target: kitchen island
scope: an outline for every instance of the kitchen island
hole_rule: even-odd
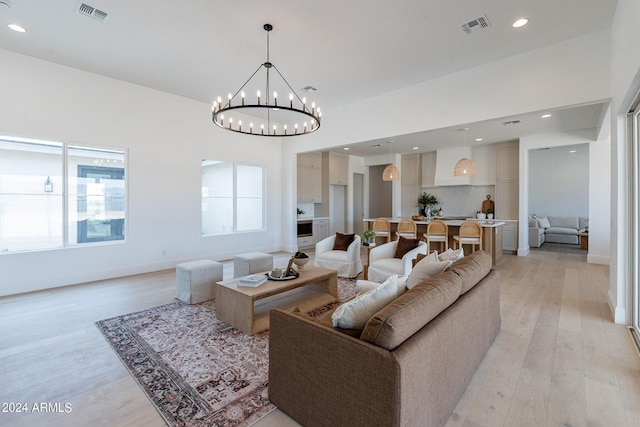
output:
[[[469,219],[446,219],[446,216],[442,221],[448,226],[449,234],[449,247],[452,248],[453,242],[452,236],[458,234],[460,226],[464,221],[475,221],[479,223],[483,229],[483,242],[482,244],[483,250],[491,254],[494,266],[502,256],[502,228],[506,222],[499,220],[482,220],[467,218]],[[424,241],[423,233],[426,233],[426,229],[431,220],[426,219],[421,221],[413,221],[417,226],[418,238]],[[387,218],[391,225],[392,238],[395,238],[395,229],[398,223],[403,218]],[[363,219],[366,229],[371,229],[373,223],[376,218]],[[468,254],[468,245],[465,249],[465,254]]]

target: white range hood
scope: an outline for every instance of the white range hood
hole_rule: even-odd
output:
[[[472,177],[458,177],[454,176],[454,168],[456,164],[461,158],[465,157],[472,159],[472,147],[460,147],[458,148],[450,148],[437,150],[436,155],[436,161],[435,178],[434,182],[435,186],[449,186],[472,185]]]

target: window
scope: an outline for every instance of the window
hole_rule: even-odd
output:
[[[121,151],[107,150],[68,145],[61,143],[0,136],[0,252],[11,252],[58,248],[74,245],[124,239],[125,201],[125,153]]]
[[[216,235],[240,232],[259,231],[264,229],[264,166],[210,160],[202,160],[202,235]]]

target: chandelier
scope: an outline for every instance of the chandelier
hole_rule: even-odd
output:
[[[267,33],[267,45],[266,62],[260,65],[244,84],[234,94],[230,93],[224,103],[220,96],[212,104],[212,121],[218,126],[224,129],[244,134],[274,137],[294,136],[308,134],[314,132],[319,128],[322,114],[319,107],[313,101],[309,107],[306,98],[301,99],[277,68],[269,59],[269,32],[274,28],[269,24],[264,24],[263,28]],[[289,91],[288,100],[279,100],[277,91],[270,92],[274,89],[270,78],[272,69],[276,71],[277,75],[281,78],[280,87]],[[252,86],[252,80],[263,67],[266,71],[266,81],[264,86]],[[254,101],[249,101],[245,92],[245,88],[257,88]]]

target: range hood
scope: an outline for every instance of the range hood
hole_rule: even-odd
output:
[[[461,158],[466,157],[472,159],[472,147],[460,147],[458,148],[450,148],[437,150],[436,155],[436,163],[434,185],[437,186],[449,186],[472,185],[472,177],[458,177],[454,176],[454,168],[456,164]]]

